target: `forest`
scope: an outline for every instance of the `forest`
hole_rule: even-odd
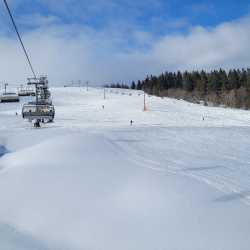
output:
[[[151,95],[162,97],[169,97],[179,99],[183,99],[190,102],[198,103],[202,103],[205,105],[221,106],[246,109],[250,109],[250,69],[233,69],[228,71],[221,69],[208,72],[203,70],[199,71],[186,72],[177,71],[179,72],[165,72],[158,76],[151,75],[146,77],[144,80],[140,80],[136,82],[132,81],[131,86],[124,84],[113,84],[109,87],[124,88],[128,88],[142,90]]]

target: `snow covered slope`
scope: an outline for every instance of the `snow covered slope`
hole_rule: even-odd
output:
[[[0,149],[5,152],[0,159],[0,249],[63,249],[67,250],[90,249],[150,250],[155,249],[202,249],[206,250],[235,249],[248,250],[250,245],[250,157],[249,153],[250,115],[248,111],[206,107],[166,98],[146,97],[149,111],[143,112],[143,97],[140,91],[107,90],[107,99],[103,101],[103,89],[95,89],[63,88],[56,88],[52,90],[56,108],[56,119],[54,124],[46,125],[40,129],[33,129],[31,125],[14,114],[20,111],[21,104],[0,105]],[[130,127],[130,120],[135,122]]]

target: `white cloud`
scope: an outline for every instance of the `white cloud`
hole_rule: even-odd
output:
[[[166,37],[154,45],[153,54],[155,58],[158,58],[161,63],[167,65],[172,69],[202,69],[200,68],[211,69],[221,67],[227,68],[234,67],[248,67],[250,64],[250,56],[247,52],[250,48],[249,42],[250,40],[250,18],[246,18],[236,21],[222,24],[212,29],[207,29],[200,27],[195,27],[186,35],[181,35]]]
[[[232,22],[222,24],[214,28],[193,27],[187,34],[176,34],[154,39],[153,34],[137,29],[125,33],[123,29],[119,30],[119,26],[110,27],[101,31],[97,31],[93,29],[76,25],[67,25],[51,22],[48,26],[44,18],[39,18],[42,24],[40,28],[24,33],[23,39],[31,55],[32,62],[39,74],[48,74],[51,83],[56,84],[64,83],[71,80],[77,80],[88,81],[101,84],[109,82],[134,80],[143,78],[148,74],[157,74],[167,70],[176,70],[211,69],[221,67],[250,67],[250,17]],[[0,80],[19,83],[25,81],[26,77],[30,76],[30,72],[16,38],[0,34]]]

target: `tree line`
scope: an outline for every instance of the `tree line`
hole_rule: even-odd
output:
[[[105,88],[116,88],[125,89],[129,89],[132,87],[127,84],[121,83],[123,84],[119,83],[115,83],[117,84],[104,85]]]
[[[147,94],[163,97],[172,97],[178,99],[183,99],[191,102],[202,103],[205,105],[220,105],[238,108],[250,109],[250,69],[234,69],[227,71],[220,69],[208,72],[203,70],[199,71],[186,72],[177,71],[179,72],[165,72],[158,76],[151,75],[146,77],[144,80],[140,80],[136,82],[132,81],[131,86],[124,84],[113,84],[112,87],[137,89],[138,90],[144,90]]]

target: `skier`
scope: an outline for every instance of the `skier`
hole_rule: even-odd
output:
[[[134,121],[132,119],[130,122],[131,127],[133,125]]]
[[[40,128],[40,120],[39,119],[35,121],[34,126],[36,128]]]

